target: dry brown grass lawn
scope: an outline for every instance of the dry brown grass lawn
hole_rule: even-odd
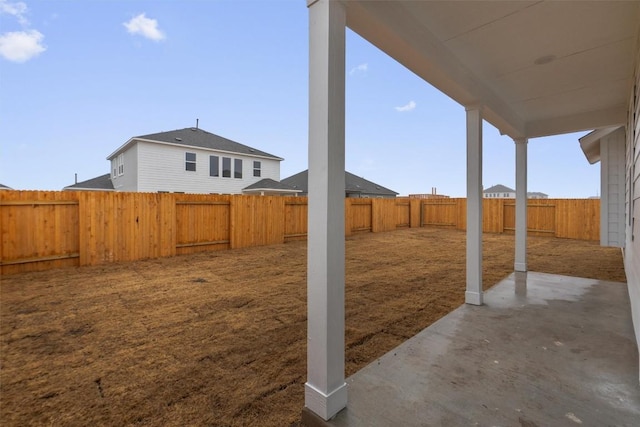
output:
[[[1,329],[0,418],[5,426],[48,425],[260,426],[287,426],[298,421],[303,402],[303,388],[306,372],[306,242],[295,242],[282,245],[53,271],[1,277],[0,298]],[[464,298],[465,266],[464,232],[423,228],[376,234],[362,234],[347,239],[346,340],[347,376],[357,371],[461,304]],[[590,242],[540,238],[529,238],[529,270],[625,282],[620,251]],[[513,267],[513,235],[484,235],[484,284],[493,285],[510,273]]]

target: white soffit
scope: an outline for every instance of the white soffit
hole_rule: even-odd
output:
[[[572,2],[552,1],[375,1],[354,0],[346,2],[348,26],[421,77],[464,106],[483,105],[485,118],[502,132],[514,137],[534,137],[585,130],[622,124],[626,118],[626,105],[632,85],[633,67],[640,25],[640,1],[576,1]]]

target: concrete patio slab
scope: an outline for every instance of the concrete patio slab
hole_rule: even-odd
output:
[[[348,379],[348,406],[329,422],[324,422],[308,411],[303,411],[303,422],[307,425],[350,426],[455,426],[464,425],[497,426],[640,426],[640,386],[638,382],[638,354],[632,327],[627,284],[530,272],[514,273],[485,293],[484,306],[463,305]]]

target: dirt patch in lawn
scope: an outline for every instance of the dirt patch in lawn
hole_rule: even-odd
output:
[[[4,425],[132,425],[287,426],[298,421],[302,407],[306,372],[306,242],[293,242],[282,245],[219,252],[2,277],[0,306],[1,324],[0,418]],[[376,234],[361,234],[347,239],[346,318],[346,372],[349,376],[463,303],[465,286],[465,234],[457,231],[423,228]],[[620,249],[602,248],[595,242],[539,238],[529,238],[529,270],[617,281],[625,281]],[[484,288],[497,283],[513,270],[514,236],[484,235]]]

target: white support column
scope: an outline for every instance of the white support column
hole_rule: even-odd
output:
[[[345,309],[344,305],[345,273],[344,207],[345,189],[345,37],[346,13],[343,3],[327,0],[309,0],[309,104],[308,243],[307,287],[308,293],[307,378],[305,386],[305,407],[327,421],[347,405],[347,391],[344,374],[344,347]]]
[[[483,301],[482,278],[482,260],[483,202],[482,173],[482,116],[480,107],[466,108],[467,144],[467,225],[466,248],[466,286],[465,303],[482,306]]]
[[[527,148],[528,140],[525,138],[514,139],[516,147],[516,197],[515,220],[515,257],[514,270],[518,272],[527,272],[527,253],[526,255],[527,247]]]

